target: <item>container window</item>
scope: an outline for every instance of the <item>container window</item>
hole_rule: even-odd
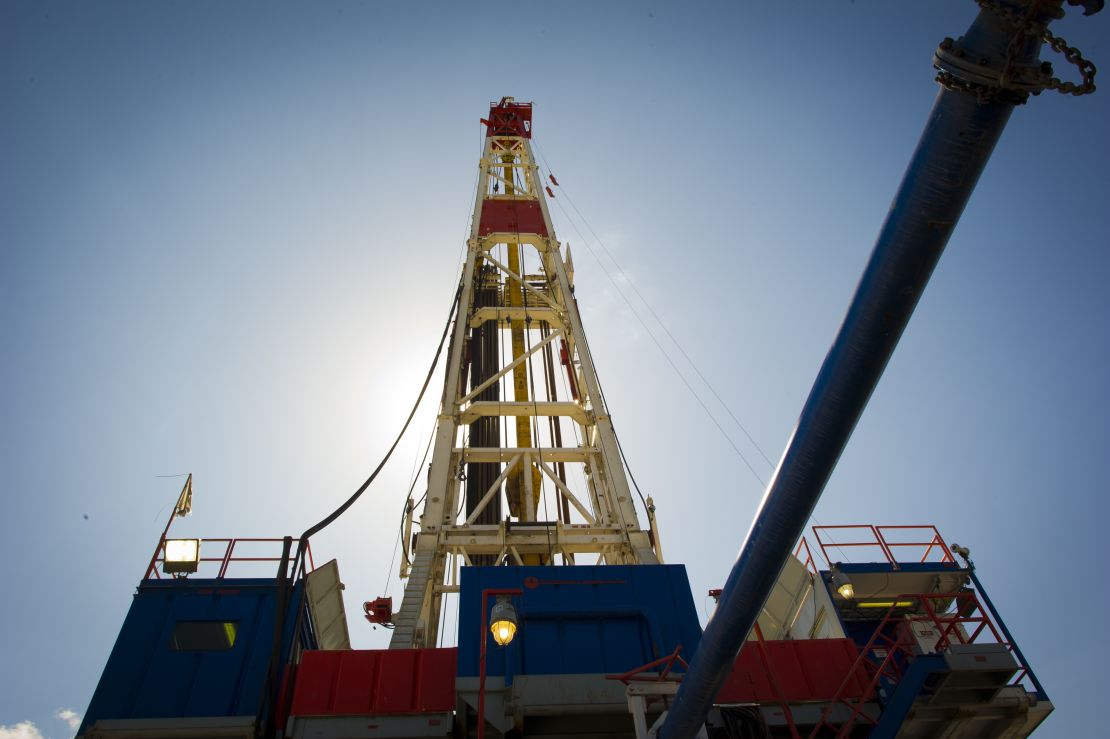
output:
[[[170,646],[171,650],[178,651],[210,651],[230,649],[234,645],[237,635],[239,625],[237,621],[178,621],[175,626]]]

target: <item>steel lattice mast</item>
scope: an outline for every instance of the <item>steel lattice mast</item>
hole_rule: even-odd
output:
[[[410,535],[414,505],[409,503],[401,574],[408,579],[390,648],[436,646],[443,594],[457,590],[457,567],[468,565],[574,563],[576,555],[594,555],[605,564],[659,562],[654,519],[650,531],[641,528],[573,295],[569,247],[565,259],[555,235],[531,144],[531,105],[506,98],[491,106],[477,192],[455,324],[453,330],[424,503],[414,544]]]

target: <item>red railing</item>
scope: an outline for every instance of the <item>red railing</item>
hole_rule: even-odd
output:
[[[213,577],[219,579],[225,578],[232,563],[261,562],[280,563],[283,538],[216,538],[201,540],[200,549],[199,565],[196,577]],[[162,579],[161,565],[165,559],[165,549],[166,537],[163,536],[147,568],[146,579]],[[242,545],[261,545],[276,545],[277,554],[261,556],[255,553],[236,554],[236,547]],[[306,545],[306,563],[309,571],[315,569],[310,543]],[[220,550],[222,544],[222,554],[213,554]],[[293,543],[295,548],[298,540],[294,538]]]
[[[818,570],[807,540],[805,536],[802,536],[794,552],[794,557],[800,560],[808,571],[814,575],[819,575]]]
[[[826,565],[836,562],[853,562],[847,551],[861,552],[861,557],[871,557],[858,561],[875,562],[887,562],[895,569],[900,569],[901,564],[913,562],[955,563],[954,557],[934,525],[903,526],[905,525],[850,525],[812,526],[813,533]],[[794,555],[801,559],[799,552],[804,551],[808,557],[807,566],[813,559],[809,544],[803,536]]]
[[[856,562],[886,562],[896,570],[909,563],[957,564],[953,553],[943,540],[936,526],[930,525],[814,525],[813,531],[825,569],[835,562],[853,562],[849,552],[861,553]],[[995,613],[988,609],[983,616],[989,620],[991,633],[1014,654],[1021,668],[1011,684],[1016,685],[1028,680],[1036,692],[1041,692],[1041,687],[1029,670],[1023,658],[1010,641],[1005,641],[997,635],[1007,633]],[[794,554],[813,575],[819,575],[819,567],[807,538],[803,536],[794,550]],[[843,532],[850,532],[848,537],[835,535]],[[868,557],[868,548],[872,556]]]
[[[643,665],[629,670],[620,674],[607,674],[605,679],[618,680],[627,685],[635,681],[648,681],[663,682],[668,680],[676,682],[681,680],[682,673],[676,673],[674,677],[670,677],[672,670],[678,663],[685,669],[689,668],[688,664],[680,655],[683,646],[679,644],[672,653]],[[662,670],[658,672],[652,672],[661,666]]]
[[[847,677],[841,685],[836,696],[824,709],[809,738],[820,736],[823,728],[830,730],[838,737],[849,737],[856,722],[862,720],[875,725],[877,720],[865,712],[866,703],[882,680],[895,685],[903,676],[919,651],[941,653],[952,644],[992,643],[1004,645],[1014,654],[1013,646],[1005,641],[985,610],[981,606],[973,591],[963,590],[955,593],[899,595],[861,652],[850,676],[862,670],[870,677],[866,691],[854,698],[847,697],[852,690]],[[931,650],[923,649],[913,630],[914,623],[932,625],[936,639]],[[830,718],[838,705],[846,705],[850,711],[848,717],[839,726]],[[1020,668],[1017,678],[1011,684],[1019,683],[1026,675],[1026,667],[1015,652],[1015,659]],[[913,603],[911,614],[906,613],[906,602]]]

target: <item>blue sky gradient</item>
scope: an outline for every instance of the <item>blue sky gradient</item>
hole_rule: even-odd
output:
[[[637,479],[658,505],[666,559],[687,564],[697,599],[724,581],[763,488],[692,398],[600,267],[604,255],[568,204],[572,200],[618,262],[616,285],[634,284],[770,458],[777,460],[843,314],[935,96],[931,54],[942,37],[962,34],[977,11],[971,0],[778,4],[581,2],[539,4],[162,2],[0,3],[0,388],[0,468],[4,487],[0,560],[8,590],[0,624],[10,637],[0,676],[0,733],[29,720],[47,737],[68,734],[57,709],[84,711],[181,480],[160,475],[195,473],[195,513],[177,531],[202,536],[278,536],[300,532],[345,499],[379,461],[415,398],[455,286],[487,103],[506,94],[534,102],[537,145],[562,185],[552,209],[559,238],[572,244],[579,302],[617,429]],[[1110,654],[1096,621],[1110,609],[1105,570],[1110,428],[1110,213],[1110,98],[1102,91],[1084,99],[1044,94],[1017,110],[816,513],[821,523],[935,523],[947,539],[971,546],[983,580],[1058,708],[1037,737],[1090,736],[1102,720],[1102,667]],[[356,647],[385,646],[388,636],[353,618],[362,600],[402,590],[389,566],[399,512],[436,410],[429,401],[380,481],[352,511],[313,542],[318,559],[339,558]],[[1110,64],[1110,12],[1084,19],[1072,10],[1056,29],[1098,64]],[[709,406],[764,480],[772,470],[717,404]],[[636,309],[666,344],[643,305]]]

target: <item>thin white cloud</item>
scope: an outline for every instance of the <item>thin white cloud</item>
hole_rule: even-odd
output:
[[[71,709],[67,708],[57,709],[54,717],[67,723],[71,731],[76,732],[80,725],[83,717]]]
[[[23,721],[10,726],[6,725],[0,725],[0,739],[45,739],[43,735],[37,727],[31,721]]]

